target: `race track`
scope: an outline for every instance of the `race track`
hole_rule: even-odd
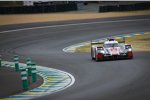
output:
[[[10,60],[13,54],[17,54],[21,56],[22,62],[26,62],[22,59],[29,56],[37,62],[37,64],[45,66],[50,66],[70,73],[74,76],[76,80],[73,86],[70,87],[65,90],[42,97],[38,98],[40,100],[150,100],[150,62],[149,64],[150,56],[150,52],[135,52],[135,57],[131,60],[124,60],[110,61],[96,62],[92,61],[89,53],[66,53],[61,50],[68,46],[78,43],[91,40],[100,38],[128,33],[146,32],[150,31],[150,16],[137,16],[135,17],[114,18],[104,19],[97,19],[85,20],[73,21],[46,23],[39,23],[16,25],[0,26],[0,54],[2,54],[5,59]]]

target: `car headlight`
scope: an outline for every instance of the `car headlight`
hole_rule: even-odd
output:
[[[128,51],[132,51],[131,47],[130,49],[129,47]]]
[[[103,50],[99,51],[104,54],[106,52]]]

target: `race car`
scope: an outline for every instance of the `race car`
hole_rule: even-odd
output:
[[[91,41],[91,54],[92,60],[101,61],[101,60],[112,59],[118,59],[125,58],[132,59],[133,57],[132,46],[128,44],[125,43],[125,38],[123,38],[123,41],[118,41],[112,38],[110,38],[104,41],[105,42],[99,41]]]

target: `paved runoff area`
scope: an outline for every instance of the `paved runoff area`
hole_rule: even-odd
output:
[[[18,99],[22,100],[20,99],[31,99],[46,95],[65,89],[70,86],[73,85],[73,84],[75,81],[74,77],[70,74],[66,72],[55,69],[42,66],[36,66],[37,74],[41,76],[42,78],[43,76],[44,81],[42,85],[38,87],[25,92],[9,96],[8,96],[4,98],[2,98],[7,100],[8,98],[10,100],[14,99],[14,100]],[[2,62],[2,66],[13,68],[14,68],[14,64],[13,62],[3,61]],[[19,63],[19,65],[25,67],[26,65],[27,64]]]

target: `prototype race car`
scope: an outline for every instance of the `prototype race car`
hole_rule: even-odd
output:
[[[131,59],[133,58],[133,54],[131,45],[125,44],[125,38],[123,38],[123,41],[119,41],[121,42],[114,40],[116,39],[108,39],[103,42],[91,41],[91,56],[93,60],[99,61],[107,59],[117,59],[126,58]],[[101,45],[103,46],[100,46]]]

